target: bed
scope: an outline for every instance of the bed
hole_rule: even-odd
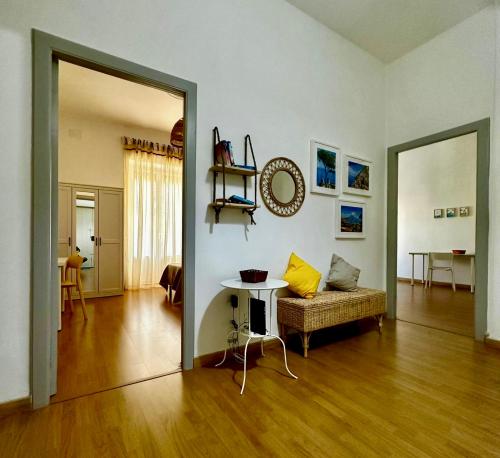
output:
[[[167,297],[170,303],[175,304],[182,303],[183,299],[182,295],[183,293],[183,284],[182,265],[177,263],[173,263],[167,265],[164,271],[160,280],[160,285],[166,289],[167,293]]]

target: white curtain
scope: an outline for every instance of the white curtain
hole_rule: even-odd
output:
[[[181,262],[182,248],[182,182],[183,160],[139,151],[125,151],[125,175],[124,179],[125,197],[125,289],[149,288],[158,285],[163,271],[167,264]]]

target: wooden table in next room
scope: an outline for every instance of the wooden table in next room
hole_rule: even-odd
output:
[[[428,252],[409,252],[409,256],[410,254],[412,258],[412,265],[411,282],[411,286],[414,286],[414,270],[415,256],[422,256],[422,278],[421,283],[424,284],[425,282],[425,259],[427,255],[428,257]]]
[[[447,252],[442,251],[438,252],[431,252],[438,254],[452,254],[454,258],[458,259],[461,258],[468,258],[470,263],[470,289],[471,293],[475,293],[475,253],[470,253],[458,254]],[[412,258],[412,266],[411,285],[414,286],[414,260],[415,256],[422,256],[422,279],[421,283],[425,284],[425,259],[429,254],[429,252],[409,252]]]

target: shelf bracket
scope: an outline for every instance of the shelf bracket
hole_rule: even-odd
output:
[[[241,211],[244,213],[246,212],[250,217],[251,223],[251,225],[256,225],[256,223],[253,216],[255,209],[250,209],[252,210],[246,209],[245,209]]]
[[[215,223],[218,224],[220,220],[220,213],[223,207],[214,207],[215,215]]]

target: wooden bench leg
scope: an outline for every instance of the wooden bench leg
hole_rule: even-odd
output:
[[[285,343],[286,345],[287,341],[287,337],[288,329],[286,325],[282,323],[279,323],[279,327],[280,331],[279,332],[280,336]]]
[[[382,334],[383,323],[383,319],[384,315],[382,313],[375,318],[378,320],[378,328],[379,334]]]
[[[309,339],[310,341],[311,332],[304,332],[300,334],[302,342],[303,350],[303,354],[304,358],[307,358],[308,357]]]

